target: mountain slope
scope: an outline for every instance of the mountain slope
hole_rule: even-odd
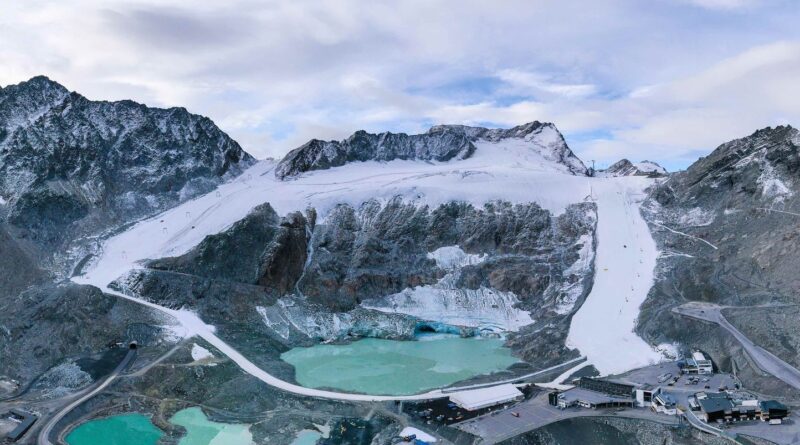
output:
[[[797,259],[800,254],[800,156],[800,131],[787,126],[759,130],[747,137],[722,144],[708,156],[697,161],[685,171],[676,173],[653,190],[646,206],[652,229],[663,253],[657,268],[657,280],[642,311],[639,329],[647,338],[667,341],[678,340],[704,347],[718,363],[745,368],[747,376],[758,381],[761,372],[748,367],[748,360],[738,352],[738,346],[725,344],[727,335],[707,336],[705,328],[669,312],[669,308],[688,301],[701,301],[733,306],[728,313],[745,333],[786,361],[798,366],[797,353],[800,347],[796,317],[780,317],[783,321],[776,323],[773,318],[789,309],[779,308],[752,308],[766,304],[797,304],[800,291],[800,278],[797,273]]]
[[[454,125],[443,125],[432,127],[427,133],[414,135],[386,133],[376,134],[358,131],[344,141],[322,141],[314,139],[290,152],[282,159],[275,171],[276,178],[283,179],[309,171],[338,167],[350,162],[405,160],[443,161],[462,160],[471,157],[480,146],[484,149],[490,149],[490,145],[500,143],[506,144],[515,143],[525,146],[531,153],[539,156],[554,169],[578,175],[587,175],[587,170],[583,163],[571,152],[563,138],[553,124],[536,121],[509,129],[491,129]]]
[[[7,221],[21,231],[20,235],[33,241],[45,250],[65,248],[70,239],[94,234],[108,227],[114,227],[167,208],[181,201],[209,191],[226,178],[237,174],[255,161],[207,118],[192,114],[181,108],[164,109],[152,108],[130,101],[111,102],[91,101],[42,76],[0,90],[0,217],[5,213]]]
[[[627,159],[622,159],[604,170],[599,171],[596,175],[601,176],[611,177],[628,176],[637,176],[660,177],[667,175],[667,171],[657,163],[650,161],[644,161],[633,163]]]

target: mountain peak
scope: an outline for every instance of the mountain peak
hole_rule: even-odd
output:
[[[616,162],[606,169],[598,172],[598,176],[612,177],[627,176],[637,176],[660,177],[667,175],[667,171],[656,162],[644,160],[639,162],[632,162],[625,158]]]
[[[65,95],[69,93],[66,87],[44,75],[37,75],[26,81],[21,82],[15,85],[10,85],[2,90],[4,91],[8,90],[25,91],[47,91],[59,93]]]
[[[309,171],[342,166],[350,162],[361,161],[417,160],[442,162],[470,158],[477,148],[475,144],[479,142],[496,143],[509,139],[521,139],[549,161],[565,166],[570,174],[587,175],[587,169],[568,147],[563,137],[553,124],[534,121],[508,129],[492,129],[462,125],[437,125],[432,127],[425,133],[413,135],[386,132],[374,135],[361,129],[343,141],[323,141],[314,139],[288,153],[279,163],[274,173],[280,180]]]

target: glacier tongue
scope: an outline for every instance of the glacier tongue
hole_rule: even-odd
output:
[[[397,313],[409,315],[422,320],[436,322],[454,326],[472,327],[484,332],[500,333],[517,331],[522,327],[534,322],[529,313],[514,306],[519,305],[519,299],[511,292],[504,292],[484,287],[473,289],[458,288],[455,284],[460,270],[465,266],[477,264],[484,260],[486,255],[467,254],[459,246],[446,246],[429,253],[428,257],[435,260],[438,266],[449,272],[436,284],[407,288],[399,293],[362,302],[362,307],[388,313]]]

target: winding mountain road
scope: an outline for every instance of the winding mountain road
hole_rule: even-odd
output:
[[[765,349],[757,345],[728,321],[720,311],[726,307],[710,304],[693,302],[671,309],[674,313],[708,322],[716,323],[729,332],[743,347],[761,370],[770,374],[796,389],[800,389],[800,370],[792,366]]]
[[[49,420],[40,431],[37,440],[37,445],[52,445],[49,437],[53,429],[61,419],[74,409],[86,401],[90,399],[102,391],[112,383],[114,379],[118,377],[122,371],[126,369],[135,359],[137,354],[137,349],[131,348],[121,362],[113,371],[110,375],[97,386],[86,389],[85,393],[69,404],[51,418]]]

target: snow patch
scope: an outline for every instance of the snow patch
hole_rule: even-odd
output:
[[[640,171],[646,173],[655,173],[667,175],[667,172],[665,168],[651,161],[642,161],[640,162],[636,162],[632,164]]]
[[[566,285],[561,289],[562,293],[556,303],[555,312],[560,315],[564,315],[570,313],[573,309],[577,301],[584,292],[584,287],[581,278],[589,274],[593,266],[595,254],[593,243],[593,235],[589,234],[583,234],[575,244],[580,246],[579,254],[579,258],[567,269],[563,273]]]
[[[655,350],[661,354],[668,359],[672,360],[676,360],[681,357],[680,350],[680,345],[677,343],[661,343],[655,347]]]
[[[415,435],[417,440],[418,439],[422,441],[431,443],[432,442],[436,442],[437,440],[436,438],[416,428],[412,427],[405,427],[399,434],[400,437],[405,437]]]
[[[772,199],[777,202],[781,202],[793,195],[790,187],[791,183],[787,184],[775,170],[773,166],[767,161],[765,161],[762,166],[762,171],[757,181],[757,182],[761,187],[763,197]]]
[[[520,302],[514,293],[500,291],[482,286],[478,289],[463,289],[455,286],[461,268],[485,261],[486,255],[467,254],[457,246],[447,246],[429,253],[428,257],[436,261],[437,265],[448,272],[437,284],[407,288],[399,293],[362,302],[362,307],[388,313],[399,313],[409,315],[421,320],[438,322],[449,325],[476,328],[485,332],[497,333],[518,331],[522,327],[534,322],[529,313],[515,307]]]
[[[712,224],[715,218],[714,214],[697,207],[691,209],[679,217],[679,223],[684,226],[691,226],[700,227]]]
[[[438,267],[449,272],[452,272],[465,266],[478,264],[482,262],[487,258],[486,254],[479,255],[475,254],[468,254],[462,250],[459,246],[448,246],[439,248],[434,251],[427,254],[427,258],[434,260]]]
[[[200,361],[214,358],[214,355],[207,349],[201,346],[194,342],[191,352],[192,359],[195,361]]]

